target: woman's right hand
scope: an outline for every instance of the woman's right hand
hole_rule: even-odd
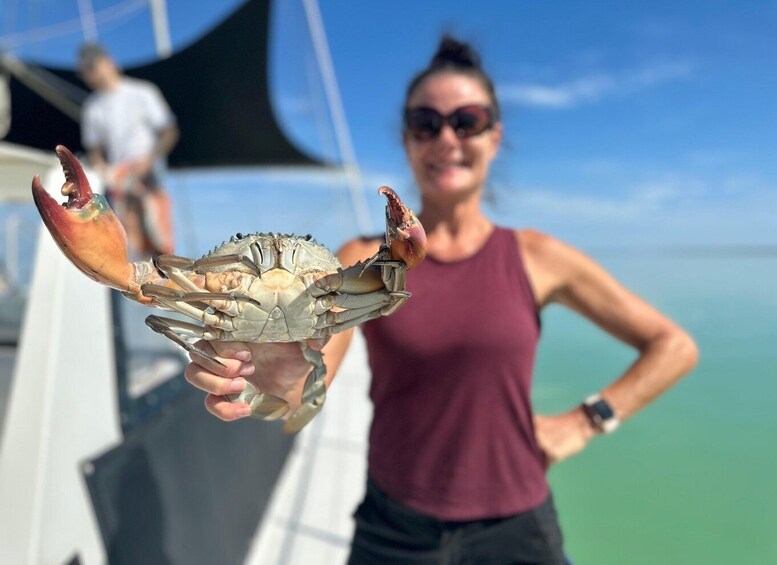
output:
[[[195,345],[218,359],[222,366],[195,352],[190,353],[191,361],[185,371],[185,378],[194,386],[208,393],[205,404],[209,412],[224,421],[230,421],[250,416],[252,411],[247,404],[228,400],[224,395],[242,392],[248,380],[261,391],[285,399],[290,405],[289,413],[300,405],[303,385],[312,366],[304,357],[299,343],[256,343],[209,341],[201,340]],[[307,346],[319,350],[325,345],[325,340],[307,340]]]

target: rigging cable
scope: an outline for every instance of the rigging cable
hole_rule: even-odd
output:
[[[85,91],[49,72],[44,69],[30,66],[7,52],[0,57],[0,67],[5,68],[21,82],[76,122],[80,122],[80,106],[87,95]]]
[[[77,18],[31,29],[21,32],[13,33],[0,36],[0,46],[7,50],[16,48],[82,32],[83,28],[81,18]],[[94,24],[96,28],[109,23],[116,24],[133,17],[135,13],[148,6],[148,0],[127,0],[121,3],[94,12]]]

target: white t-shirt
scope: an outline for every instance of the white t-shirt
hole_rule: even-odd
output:
[[[82,110],[81,134],[83,146],[89,150],[98,146],[104,148],[109,165],[136,159],[151,152],[155,146],[159,130],[175,123],[176,119],[158,88],[152,83],[123,76],[118,86],[114,90],[94,92],[87,97]]]

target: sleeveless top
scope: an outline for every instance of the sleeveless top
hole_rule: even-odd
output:
[[[367,343],[372,379],[370,394],[375,410],[370,431],[368,464],[370,477],[388,496],[414,510],[442,520],[471,520],[507,516],[539,506],[549,494],[542,456],[535,439],[530,394],[533,367],[540,330],[538,310],[522,261],[514,232],[497,226],[482,248],[469,259],[445,263],[429,257],[407,275],[407,287],[413,297],[393,315],[372,320],[362,326]]]

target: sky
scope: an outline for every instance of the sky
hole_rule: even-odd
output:
[[[747,246],[777,247],[777,2],[670,1],[634,2],[395,0],[388,2],[319,0],[318,5],[366,199],[382,183],[413,195],[413,182],[402,152],[399,116],[408,79],[427,64],[443,31],[473,43],[495,82],[505,124],[505,141],[489,181],[487,211],[501,225],[536,227],[583,246],[728,246],[740,250]],[[155,58],[148,4],[143,0],[0,0],[0,45],[20,58],[69,67],[81,41],[96,38],[106,44],[120,63],[129,66]],[[319,78],[301,0],[277,2],[273,11],[271,77],[272,93],[279,119],[292,139],[311,154],[331,158],[339,155],[330,121],[325,116],[325,94]],[[190,43],[240,3],[235,1],[167,0],[167,15],[174,50]]]

